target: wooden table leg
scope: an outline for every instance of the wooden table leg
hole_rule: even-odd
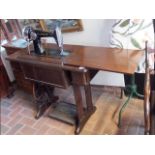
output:
[[[74,82],[73,86],[74,94],[76,103],[77,111],[77,121],[76,125],[75,134],[79,134],[82,129],[87,121],[94,112],[95,112],[96,108],[97,107],[93,106],[92,100],[91,89],[89,82],[89,78],[87,78],[87,73],[81,73],[81,75],[82,76],[79,76],[80,74],[79,72],[79,75],[76,74],[75,79],[78,77],[78,78],[82,77],[81,78],[83,79],[84,78],[83,82],[79,82],[79,85],[77,81],[76,85]],[[86,108],[84,108],[83,99],[82,100],[81,90],[81,86],[83,86],[84,87],[86,103]],[[73,76],[73,80],[74,78],[74,74],[72,74]],[[80,81],[79,79],[78,80]]]
[[[151,129],[150,124],[150,108],[148,104],[149,103],[144,103],[144,112],[145,126],[145,135],[149,135],[150,133],[150,127]]]
[[[151,135],[155,135],[155,91],[152,91],[151,96],[151,129],[150,133]]]
[[[86,100],[87,110],[85,120],[85,124],[86,122],[89,118],[96,110],[96,108],[93,104],[92,100],[92,96],[90,82],[90,76],[88,72],[84,74],[86,74],[86,85],[84,85],[85,95]]]
[[[56,95],[55,97],[53,93],[54,91],[54,87],[49,86],[37,83],[34,83],[33,86],[33,95],[37,108],[37,113],[35,117],[37,119],[41,117],[49,106],[54,102],[58,100],[58,98]]]
[[[81,123],[83,119],[85,114],[84,113],[83,101],[82,100],[81,90],[80,86],[76,85],[73,85],[74,96],[75,98],[77,112],[76,125],[76,127],[75,134],[79,134],[82,128]]]
[[[90,85],[85,85],[84,87],[86,100],[87,110],[89,112],[94,112],[96,108],[93,104],[92,101],[91,87]]]
[[[151,111],[150,102],[150,93],[151,89],[150,80],[150,72],[148,64],[147,58],[147,56],[145,61],[146,61],[145,77],[144,88],[144,113],[145,129],[145,134],[148,135],[150,134],[151,124],[151,119],[150,115],[151,117],[150,113],[151,115],[150,111],[151,113],[150,109]]]

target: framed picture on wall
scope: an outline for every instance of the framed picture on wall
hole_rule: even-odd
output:
[[[21,28],[23,28],[27,26],[31,26],[35,29],[37,29],[47,31],[52,31],[54,28],[56,24],[60,23],[62,28],[62,32],[71,32],[82,31],[83,29],[82,20],[80,19],[20,19],[18,20]]]
[[[19,20],[19,24],[21,28],[22,29],[27,26],[30,26],[34,28],[35,29],[42,30],[42,25],[41,27],[40,20],[38,19],[19,19],[18,22]]]
[[[82,20],[78,19],[42,19],[44,20],[40,20],[40,23],[43,30],[48,31],[52,31],[56,25],[57,24],[61,24],[62,30],[62,32],[70,32],[83,31],[83,29]]]

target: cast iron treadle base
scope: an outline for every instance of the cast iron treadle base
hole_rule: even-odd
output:
[[[57,103],[56,102],[54,109],[52,107],[52,110],[51,110],[49,115],[48,116],[55,119],[62,121],[69,124],[74,125],[76,124],[76,106],[70,103],[65,102],[61,101]]]

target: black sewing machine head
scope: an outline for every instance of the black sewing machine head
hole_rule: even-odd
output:
[[[45,54],[45,50],[43,48],[41,44],[41,38],[44,37],[53,37],[55,40],[59,48],[59,50],[52,50],[52,49],[48,52],[49,56],[50,54],[52,55],[61,56],[65,56],[69,55],[69,52],[68,51],[64,51],[63,46],[63,39],[60,26],[56,26],[54,30],[50,32],[48,32],[40,30],[33,29],[31,26],[28,26],[24,28],[23,33],[24,37],[26,37],[26,40],[30,42],[31,41],[33,41],[34,49],[34,53],[40,55],[41,55]]]

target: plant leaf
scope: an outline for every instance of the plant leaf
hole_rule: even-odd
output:
[[[120,27],[124,27],[128,25],[130,21],[130,19],[128,19],[126,20],[120,24]]]
[[[141,49],[141,47],[137,40],[133,38],[131,38],[131,42],[133,45],[134,46],[139,49]]]

